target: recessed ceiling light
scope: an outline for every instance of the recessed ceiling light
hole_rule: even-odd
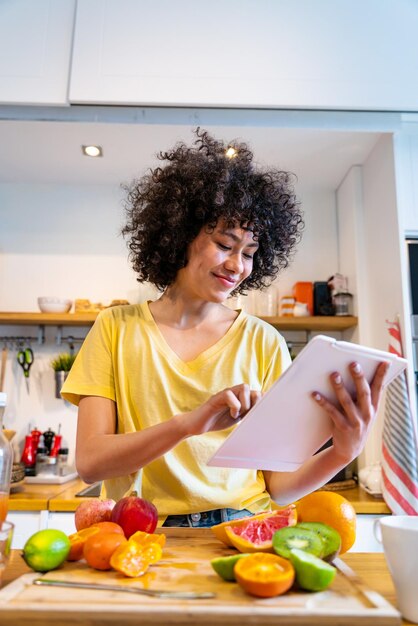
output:
[[[225,153],[228,158],[233,158],[237,155],[237,151],[235,148],[231,147],[229,147],[226,151],[226,153]]]
[[[103,156],[103,151],[101,146],[91,145],[82,145],[82,151],[84,155],[92,157],[99,157]]]

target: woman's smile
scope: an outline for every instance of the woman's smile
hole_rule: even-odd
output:
[[[190,246],[187,264],[179,273],[181,284],[204,300],[222,302],[243,281],[251,274],[253,263],[253,257],[258,247],[251,230],[239,227],[233,228],[227,226],[224,220],[220,220],[213,230],[203,228]]]

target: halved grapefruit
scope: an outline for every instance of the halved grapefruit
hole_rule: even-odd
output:
[[[296,524],[297,518],[294,507],[290,506],[285,509],[277,511],[261,519],[251,518],[247,518],[247,523],[242,523],[237,526],[233,520],[224,530],[230,544],[241,552],[274,552],[272,541],[274,533],[281,528],[288,526],[292,526]]]

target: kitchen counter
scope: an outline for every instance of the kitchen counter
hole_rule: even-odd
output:
[[[377,592],[391,604],[396,607],[396,597],[394,587],[383,554],[357,553],[347,553],[342,559],[366,584],[368,588]],[[13,581],[23,574],[27,573],[31,571],[26,565],[21,557],[19,551],[13,549],[9,563],[5,571],[3,579],[3,588],[9,583]],[[122,619],[123,615],[118,612],[112,614],[109,612],[106,619],[106,624],[116,624],[127,623]],[[69,623],[67,613],[62,613],[55,616],[54,622],[60,625]],[[45,598],[48,598],[48,594],[54,594],[58,593],[55,589],[45,591]],[[252,616],[251,623],[257,624],[261,624],[256,615]],[[398,624],[406,625],[411,623],[405,620],[400,620]],[[290,623],[295,624],[299,623],[296,618]],[[22,616],[22,620],[19,624],[27,623]],[[258,605],[260,601],[256,600],[253,604]],[[196,622],[187,620],[191,624]],[[316,619],[311,623],[318,623]],[[15,605],[12,602],[11,609]],[[366,621],[361,621],[361,623],[366,623]],[[99,620],[101,624],[105,623]],[[372,623],[376,623],[375,619]]]
[[[89,485],[78,478],[67,483],[51,485],[41,484],[24,484],[14,493],[10,494],[9,507],[9,511],[31,511],[48,510],[58,512],[73,512],[81,502],[87,499],[78,497],[74,495]],[[368,494],[362,488],[357,487],[340,491],[339,493],[349,500],[353,505],[357,514],[363,514],[382,515],[391,513],[383,499],[374,497]]]
[[[80,479],[74,479],[67,483],[59,484],[41,484],[25,483],[17,488],[14,492],[10,494],[9,503],[9,511],[38,511],[43,510],[66,511],[74,511],[77,507],[79,503],[88,498],[78,498],[74,495],[88,485]],[[50,508],[53,507],[62,507],[60,508]]]

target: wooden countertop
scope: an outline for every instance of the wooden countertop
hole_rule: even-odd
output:
[[[87,486],[89,486],[80,479],[76,479],[60,485],[32,484],[25,484],[21,486],[17,492],[10,494],[9,507],[9,511],[32,511],[47,510],[59,512],[73,512],[82,501],[88,499],[77,497],[75,494]],[[383,499],[374,497],[368,494],[358,486],[354,488],[343,490],[339,492],[352,503],[355,509],[358,514],[372,514],[379,515],[390,514],[390,511]]]
[[[385,560],[384,555],[380,553],[349,553],[344,555],[343,559],[367,585],[367,587],[376,591],[395,607],[397,606],[394,587]],[[31,571],[24,562],[18,550],[12,550],[11,557],[3,576],[2,588],[20,576]],[[412,624],[406,620],[401,620],[402,626]],[[112,620],[109,616],[109,623],[118,623],[120,622]],[[119,616],[117,613],[114,620],[119,620]],[[57,624],[63,623],[58,617]],[[65,623],[69,622],[64,618]]]
[[[16,491],[10,493],[8,507],[10,511],[33,511],[48,510],[48,503],[52,493],[58,489],[62,490],[63,485],[25,484],[16,488]]]
[[[62,484],[41,484],[25,483],[14,492],[10,494],[9,503],[9,511],[36,511],[43,510],[66,511],[75,511],[80,502],[87,499],[74,497],[77,492],[88,486],[80,479],[76,479]]]

